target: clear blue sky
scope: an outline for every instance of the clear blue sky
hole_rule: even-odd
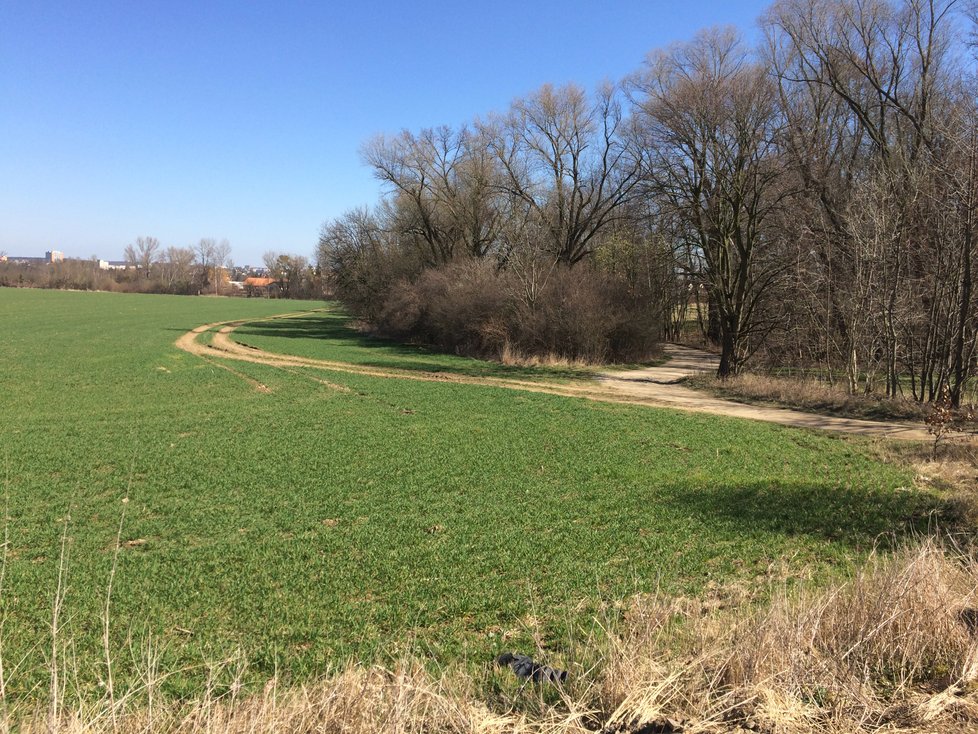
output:
[[[650,50],[684,39],[709,24],[735,24],[750,36],[768,0],[625,1],[597,0],[458,2],[143,2],[60,2],[4,0],[0,3],[0,249],[12,255],[36,255],[57,248],[74,257],[120,258],[125,245],[141,235],[157,236],[164,245],[190,245],[202,237],[229,238],[236,264],[257,264],[267,249],[312,255],[321,223],[351,207],[376,202],[380,189],[357,157],[360,144],[375,133],[459,123],[497,109],[544,83],[577,82],[590,88],[604,79],[618,79],[637,68]]]

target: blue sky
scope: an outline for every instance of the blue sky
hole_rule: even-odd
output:
[[[157,236],[164,245],[190,245],[202,237],[229,238],[235,263],[258,263],[267,249],[312,255],[321,223],[351,207],[376,202],[381,189],[357,156],[360,143],[377,133],[466,122],[546,83],[577,82],[590,88],[607,78],[617,80],[637,68],[649,51],[692,36],[700,27],[734,23],[750,36],[768,1],[566,0],[562,2],[307,2],[61,2],[3,0],[0,4],[0,250],[12,255],[36,255],[57,248],[74,257],[120,258],[125,245],[144,235]]]

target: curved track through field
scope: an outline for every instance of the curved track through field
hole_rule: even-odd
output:
[[[259,320],[251,319],[201,325],[177,339],[175,346],[237,375],[260,391],[268,391],[266,386],[230,367],[224,360],[253,363],[282,368],[311,368],[328,372],[348,373],[380,378],[477,385],[573,397],[605,402],[659,407],[764,421],[794,427],[819,429],[875,437],[920,441],[933,440],[923,427],[895,422],[884,422],[824,416],[786,409],[742,404],[711,397],[678,384],[685,376],[715,370],[715,357],[704,352],[676,345],[666,345],[665,350],[670,359],[664,366],[627,371],[611,371],[599,373],[594,380],[566,384],[485,376],[481,377],[442,372],[383,368],[269,352],[233,340],[230,335],[242,324],[308,315],[308,310]],[[214,332],[210,344],[200,343],[199,338],[207,332]],[[323,380],[316,381],[340,391],[349,389]]]

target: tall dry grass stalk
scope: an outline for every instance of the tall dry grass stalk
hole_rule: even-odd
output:
[[[870,731],[885,725],[917,728],[941,716],[964,718],[978,728],[978,699],[973,695],[978,663],[978,566],[971,557],[929,540],[912,550],[905,550],[893,556],[873,556],[850,582],[828,591],[778,599],[765,610],[738,623],[727,644],[729,653],[722,667],[722,688],[738,700],[738,709],[780,731]]]
[[[67,678],[63,671],[68,653],[67,644],[63,644],[61,633],[61,620],[68,586],[68,560],[70,513],[66,512],[61,539],[56,588],[52,604],[51,625],[51,644],[49,662],[50,686],[49,691],[48,726],[53,732],[57,728],[62,712],[61,705],[65,697]]]
[[[125,493],[121,501],[122,505],[117,533],[114,542],[112,564],[107,584],[102,614],[102,641],[105,666],[105,687],[109,708],[109,712],[113,727],[117,728],[116,715],[117,704],[116,700],[110,640],[111,622],[111,604],[113,587],[118,568],[119,557],[122,547],[122,535],[135,474],[135,465],[138,454],[137,443],[133,440],[134,449],[132,458],[130,463],[129,474]]]
[[[242,734],[246,732],[343,732],[347,734],[437,732],[586,732],[577,714],[554,710],[531,723],[523,713],[492,712],[479,698],[472,678],[466,674],[449,672],[435,679],[417,662],[407,662],[392,668],[351,666],[329,678],[310,685],[281,688],[271,679],[261,693],[241,697],[232,693],[208,697],[206,693],[196,700],[159,707],[152,716],[143,708],[135,707],[111,717],[106,707],[108,703],[64,711],[56,731],[68,734],[135,734],[139,732],[174,732],[182,734]],[[50,732],[49,723],[40,715],[24,715],[19,719],[16,730],[28,734]]]
[[[586,368],[606,363],[599,361],[591,361],[584,359],[571,359],[553,352],[542,354],[528,354],[521,351],[506,340],[499,351],[498,360],[502,365],[524,367],[559,367]]]
[[[10,506],[9,502],[10,492],[10,475],[9,458],[5,454],[4,505],[3,542],[0,548],[0,600],[4,599],[6,577],[10,550]],[[7,696],[6,681],[7,672],[4,662],[4,651],[6,618],[6,610],[2,609],[0,613],[0,727],[7,727]]]
[[[387,667],[354,664],[309,685],[282,686],[274,678],[259,692],[246,692],[241,684],[247,666],[240,655],[212,667],[198,694],[190,700],[168,701],[158,693],[165,677],[150,639],[139,650],[142,677],[123,691],[117,684],[97,701],[69,695],[66,643],[56,639],[54,649],[60,653],[58,674],[52,673],[48,702],[10,704],[3,731],[79,734],[298,732],[388,733],[467,732],[528,734],[601,732],[763,732],[785,734],[806,732],[935,731],[978,731],[978,566],[969,553],[933,539],[892,554],[873,556],[854,576],[828,589],[793,592],[783,586],[771,601],[711,612],[709,606],[649,594],[633,598],[615,623],[599,624],[585,642],[570,647],[572,678],[566,686],[522,685],[503,670],[455,667],[436,675],[419,660],[406,659]],[[64,600],[59,591],[54,611]]]

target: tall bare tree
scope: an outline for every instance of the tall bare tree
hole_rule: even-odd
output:
[[[214,273],[214,293],[220,293],[227,278],[227,272],[232,267],[231,254],[231,245],[227,239],[223,239],[215,245],[212,252]]]
[[[398,237],[383,223],[381,214],[362,208],[348,211],[336,219],[325,223],[321,231],[317,248],[317,263],[334,292],[357,313],[370,320],[377,319],[383,304],[379,295],[387,292],[397,279],[407,274],[415,274],[417,270],[410,258],[405,258],[402,249],[398,247]]]
[[[194,247],[194,252],[197,259],[199,284],[202,291],[206,289],[211,285],[211,280],[213,273],[215,251],[217,244],[215,239],[211,238],[201,238]]]
[[[546,236],[546,248],[558,262],[570,266],[590,256],[595,236],[619,219],[626,205],[638,195],[642,150],[634,144],[630,122],[624,112],[619,88],[606,83],[591,100],[583,89],[575,85],[556,87],[545,85],[533,94],[515,101],[506,115],[496,115],[480,125],[487,146],[500,163],[503,172],[502,189],[515,205],[508,207],[512,213],[520,213],[521,205],[539,224],[539,228]]]
[[[167,248],[162,258],[160,268],[161,288],[168,293],[184,293],[190,291],[193,281],[193,269],[196,256],[191,248],[171,247]]]
[[[946,293],[941,284],[945,245],[937,239],[939,198],[934,196],[942,149],[952,137],[941,121],[952,116],[950,86],[955,0],[779,0],[764,18],[769,44],[768,60],[779,81],[780,98],[789,124],[785,158],[814,206],[799,205],[798,212],[809,211],[807,245],[820,264],[807,272],[817,280],[826,308],[822,322],[827,344],[844,357],[850,388],[854,390],[861,375],[870,381],[875,363],[884,371],[887,395],[899,394],[901,365],[920,375],[913,391],[923,400],[925,388],[932,395],[948,377],[940,364],[946,362]],[[856,295],[862,288],[857,280],[868,275],[873,283],[873,325],[866,325],[867,312]],[[872,239],[874,256],[867,261],[865,245]]]
[[[211,287],[214,293],[219,293],[223,269],[230,264],[231,246],[227,239],[223,239],[219,242],[213,238],[202,238],[193,249],[198,262],[200,287],[202,291]]]
[[[161,248],[159,241],[154,237],[138,237],[134,245],[132,244],[127,245],[124,252],[124,257],[127,263],[137,269],[143,277],[149,277],[151,268]]]
[[[263,254],[263,261],[270,276],[278,281],[282,295],[287,298],[304,298],[310,295],[312,280],[312,272],[308,259],[303,256],[270,251]]]
[[[494,246],[500,218],[493,204],[494,162],[480,142],[466,127],[456,131],[444,126],[425,129],[416,135],[406,131],[395,137],[378,136],[364,146],[361,153],[377,178],[389,186],[398,215],[398,225],[402,233],[415,239],[426,261],[434,265],[450,262],[457,254],[484,258]]]
[[[718,316],[721,353],[718,375],[722,377],[736,373],[751,350],[751,337],[757,338],[769,324],[762,319],[760,305],[783,267],[771,253],[773,236],[768,225],[785,194],[781,163],[777,157],[777,138],[783,125],[769,77],[731,29],[716,29],[700,33],[693,41],[650,56],[646,68],[632,80],[649,161],[646,171],[647,191],[657,202],[659,215],[676,223],[673,233],[684,254],[678,261],[702,281]]]

